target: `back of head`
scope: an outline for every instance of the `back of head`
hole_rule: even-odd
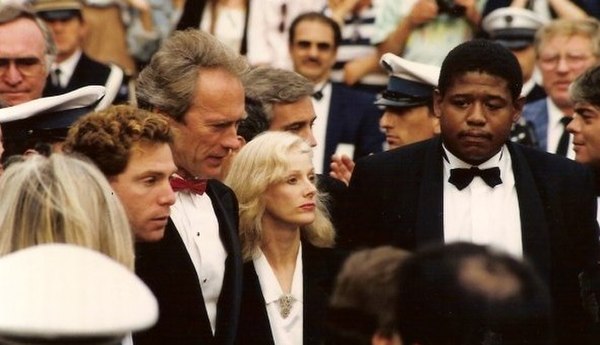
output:
[[[572,83],[569,90],[571,99],[573,103],[588,103],[595,106],[600,107],[600,64],[587,70]]]
[[[167,120],[160,115],[128,105],[110,106],[105,110],[89,114],[76,121],[70,129],[64,147],[65,151],[78,153],[90,158],[107,177],[115,176],[123,172],[126,168],[131,155],[131,151],[135,144],[144,143],[170,143],[172,139],[172,133]]]
[[[142,108],[159,112],[171,117],[180,122],[192,103],[198,78],[202,78],[202,69],[222,69],[236,76],[241,76],[248,66],[244,58],[210,34],[199,30],[188,29],[184,31],[176,31],[162,44],[160,49],[154,54],[150,62],[140,73],[137,79],[136,92],[138,105]]]
[[[423,251],[406,260],[399,270],[399,287],[396,314],[398,322],[398,330],[405,344],[440,345],[440,344],[459,345],[501,344],[508,345],[532,344],[543,345],[551,344],[550,313],[550,301],[547,289],[531,268],[505,254],[500,254],[482,246],[468,243],[455,243],[447,246],[431,248]]]
[[[455,79],[467,73],[472,72],[484,73],[505,79],[513,100],[518,99],[523,84],[521,67],[513,53],[499,44],[488,40],[476,39],[461,44],[450,51],[444,60],[441,67],[438,84],[438,88],[441,94],[444,95]]]
[[[94,165],[80,159],[61,154],[53,154],[48,158],[37,155],[23,161],[11,164],[0,178],[0,193],[3,201],[0,205],[0,241],[0,255],[43,243],[68,243],[78,245],[99,251],[133,270],[133,241],[128,221],[122,206],[103,175]]]
[[[600,21],[592,17],[581,19],[557,19],[550,22],[536,32],[534,44],[537,56],[540,56],[541,50],[545,43],[552,38],[559,36],[569,37],[576,36],[582,36],[590,39],[592,51],[590,53],[594,55],[597,59],[600,57]]]
[[[397,285],[397,271],[400,265],[410,255],[406,251],[388,246],[358,251],[348,257],[337,277],[335,287],[331,297],[328,312],[328,330],[327,345],[371,344],[371,340],[375,332],[390,339],[395,333],[395,319],[394,306],[396,301]]]
[[[312,95],[313,91],[312,83],[309,80],[297,73],[292,71],[264,66],[259,66],[251,69],[247,72],[243,74],[242,79],[248,102],[246,108],[248,118],[244,120],[255,123],[260,122],[266,122],[268,127],[273,118],[273,106],[277,104],[284,104],[293,103]],[[249,138],[244,137],[248,141],[260,133],[255,133]]]

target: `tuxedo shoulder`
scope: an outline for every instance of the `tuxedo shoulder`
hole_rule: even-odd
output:
[[[547,174],[556,174],[562,176],[573,176],[570,174],[587,174],[591,173],[590,168],[573,160],[557,155],[519,144],[514,144],[514,149],[520,151],[528,161],[531,168],[535,170],[539,170],[544,172]]]
[[[424,157],[426,152],[433,149],[436,145],[440,145],[439,138],[433,138],[427,140],[414,143],[405,146],[374,154],[362,158],[356,163],[367,164],[373,164],[378,165],[392,162],[396,162],[409,160],[415,162],[422,160]]]
[[[374,95],[359,89],[354,88],[341,83],[336,82],[332,82],[332,88],[337,89],[336,91],[345,98],[349,96],[348,100],[354,102],[360,101],[369,102],[369,104],[375,106],[373,103],[375,100]]]
[[[222,182],[218,180],[214,179],[209,179],[207,182],[207,193],[212,194],[219,197],[228,196],[232,195],[235,196],[233,190]]]

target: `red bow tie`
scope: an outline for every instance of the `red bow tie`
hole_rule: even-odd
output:
[[[185,191],[196,194],[201,195],[205,192],[207,184],[207,179],[196,179],[188,180],[181,178],[176,177],[172,177],[170,180],[171,188],[176,192],[181,191]]]

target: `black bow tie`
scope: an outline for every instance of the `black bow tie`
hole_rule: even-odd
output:
[[[312,96],[315,100],[320,101],[323,97],[323,95],[322,90],[321,90],[314,92],[312,95]]]
[[[475,176],[481,177],[488,186],[493,187],[502,183],[500,176],[500,169],[496,167],[485,169],[480,169],[476,167],[471,167],[470,169],[462,168],[455,168],[450,170],[450,177],[448,181],[454,185],[460,190],[464,189],[466,187],[471,183]]]

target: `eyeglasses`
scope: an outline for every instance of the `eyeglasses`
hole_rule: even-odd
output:
[[[295,44],[298,48],[303,49],[309,49],[314,45],[316,45],[318,51],[322,52],[326,52],[331,50],[332,48],[332,44],[324,42],[314,42],[302,40],[295,42]]]
[[[0,58],[0,75],[5,74],[13,63],[19,72],[25,76],[32,76],[40,73],[43,67],[43,63],[39,58],[35,57],[25,57],[21,58]]]
[[[589,61],[594,56],[587,54],[571,54],[567,53],[566,55],[540,56],[540,67],[547,70],[554,69],[558,66],[561,59],[564,60],[568,67],[572,68],[576,68],[583,67],[585,63]]]

